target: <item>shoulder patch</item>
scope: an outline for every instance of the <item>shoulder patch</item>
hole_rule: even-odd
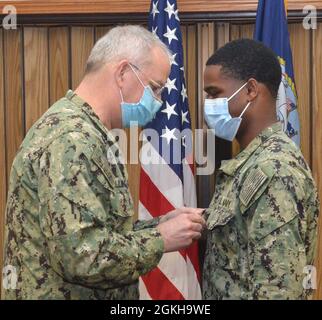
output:
[[[105,177],[110,186],[114,189],[115,185],[115,180],[116,180],[109,163],[108,164],[108,160],[103,157],[98,149],[95,149],[92,155],[92,160],[101,171]],[[100,176],[98,176],[98,177],[100,181]]]
[[[259,167],[250,171],[252,172],[248,175],[243,183],[243,186],[241,190],[240,196],[239,196],[242,203],[245,207],[247,207],[249,203],[258,190],[265,182],[268,178],[268,177]]]
[[[122,177],[121,171],[118,167],[118,165],[116,164],[111,163],[107,158],[108,157],[104,157],[98,149],[95,149],[93,153],[91,158],[92,160],[95,164],[101,171],[105,177],[107,181],[112,188],[112,189],[122,187],[128,187],[127,180],[127,178]],[[100,180],[100,176],[98,176],[99,181]]]

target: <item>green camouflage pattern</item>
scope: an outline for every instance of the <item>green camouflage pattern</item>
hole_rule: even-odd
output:
[[[152,269],[157,265],[163,254],[163,241],[160,234],[155,227],[159,219],[133,224],[133,205],[128,186],[126,167],[120,163],[112,164],[107,159],[107,147],[117,146],[114,136],[107,130],[89,105],[69,89],[64,98],[55,103],[30,129],[18,151],[11,169],[6,215],[4,266],[14,266],[17,275],[16,288],[3,289],[3,298],[8,299],[138,299],[138,278]],[[115,157],[120,154],[118,148]]]
[[[280,123],[276,123],[259,134],[236,158],[223,162],[217,174],[215,194],[205,215],[207,224],[207,245],[203,273],[203,299],[304,299],[310,297],[313,290],[304,289],[303,282],[307,276],[304,267],[313,264],[315,253],[319,207],[316,188],[309,168],[297,146],[282,132]]]

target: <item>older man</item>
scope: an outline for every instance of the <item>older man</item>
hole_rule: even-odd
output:
[[[65,97],[56,102],[30,129],[19,150],[12,166],[6,216],[6,234],[5,263],[17,276],[16,289],[9,288],[4,291],[4,298],[12,299],[138,299],[137,279],[157,265],[163,253],[178,250],[191,244],[193,240],[199,238],[204,221],[201,217],[201,210],[188,208],[175,210],[164,218],[132,224],[133,206],[128,187],[126,168],[121,164],[108,162],[107,149],[116,142],[109,130],[115,128],[128,127],[132,121],[142,126],[151,120],[161,106],[160,94],[169,74],[170,64],[168,49],[152,34],[138,26],[115,27],[95,44],[88,60],[85,77],[74,92],[69,90]]]

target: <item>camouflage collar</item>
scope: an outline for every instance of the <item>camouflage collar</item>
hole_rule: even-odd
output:
[[[277,122],[263,130],[260,134],[251,141],[249,145],[234,158],[230,160],[224,160],[221,165],[220,170],[229,175],[234,175],[239,168],[243,165],[256,150],[259,146],[263,144],[267,139],[275,133],[282,130],[281,123]]]
[[[102,133],[105,137],[114,142],[114,137],[108,130],[101,121],[90,105],[86,102],[80,97],[72,90],[68,90],[65,97],[72,102],[83,111],[87,114],[87,115],[94,123]]]

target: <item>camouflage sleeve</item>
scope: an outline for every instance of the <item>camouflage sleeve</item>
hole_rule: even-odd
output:
[[[296,170],[280,167],[277,172],[269,162],[250,171],[249,176],[250,185],[243,187],[240,194],[242,211],[248,220],[249,256],[249,267],[251,291],[254,299],[301,299],[310,293],[303,290],[304,267],[312,263],[312,259],[308,256],[308,248],[315,247],[316,217],[311,217],[307,202],[305,176]],[[315,222],[308,229],[307,222],[312,218]],[[307,233],[311,235],[306,239]]]
[[[148,220],[139,220],[135,222],[134,226],[134,230],[140,230],[148,228],[153,228],[157,226],[159,224],[160,220],[161,217],[155,217],[155,218]]]
[[[135,282],[142,275],[154,268],[160,260],[163,253],[163,241],[159,232],[154,228],[132,231],[132,216],[127,211],[122,209],[118,201],[111,200],[111,193],[108,188],[110,182],[100,170],[86,154],[86,137],[81,133],[73,133],[65,134],[58,138],[44,151],[40,161],[39,185],[40,211],[40,224],[46,239],[51,265],[56,272],[67,281],[90,287],[105,289],[117,287]],[[125,197],[128,189],[120,190],[119,197]],[[101,180],[96,180],[98,175]]]
[[[320,205],[319,201],[316,187],[313,180],[313,186],[308,188],[308,190],[313,190],[309,198],[308,204],[305,209],[308,215],[307,224],[307,230],[304,241],[306,248],[307,255],[308,265],[312,265],[316,262],[315,258],[317,254],[317,250],[318,228],[318,222],[320,210]]]

